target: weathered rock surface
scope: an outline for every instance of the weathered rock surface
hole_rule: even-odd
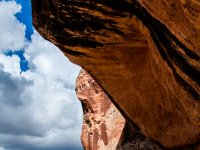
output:
[[[86,71],[82,70],[79,75],[76,81],[76,91],[78,99],[81,101],[83,109],[84,117],[83,122],[81,139],[83,146],[85,150],[115,150],[116,148],[122,133],[123,129],[125,125],[125,120],[117,109],[111,102],[108,97],[102,90],[98,85]]]
[[[139,150],[162,150],[159,146],[143,135],[135,128],[130,121],[124,119],[124,118],[117,109],[112,103],[109,98],[106,94],[96,82],[85,70],[81,70],[81,71],[76,81],[76,91],[78,99],[80,100],[82,104],[84,117],[83,120],[82,132],[81,139],[83,146],[85,150],[132,150],[130,149]]]
[[[111,99],[114,105],[132,121],[139,127],[142,133],[160,143],[166,148],[170,148],[183,149],[183,148],[194,149],[200,145],[200,41],[200,0],[32,0],[33,16],[33,22],[35,27],[39,32],[43,36],[58,46],[71,61],[83,67],[96,80]]]

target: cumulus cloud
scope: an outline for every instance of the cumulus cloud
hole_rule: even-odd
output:
[[[21,6],[19,5],[14,1],[0,1],[0,21],[1,19],[0,28],[0,50],[17,50],[21,49],[25,46],[26,42],[25,34],[26,26],[18,21],[14,14],[16,14],[21,11]]]
[[[37,68],[40,62],[36,63],[34,69],[23,73],[24,74],[19,74],[20,70],[19,61],[18,56],[8,57],[1,54],[0,57],[0,118],[0,145],[10,148],[15,147],[35,147],[36,149],[58,147],[80,147],[80,127],[82,118],[82,114],[78,100],[76,98],[73,88],[68,88],[67,83],[68,78],[66,77],[59,78],[60,72],[57,74],[48,76],[38,71]],[[64,62],[57,65],[66,65]],[[13,67],[10,68],[11,63],[13,63]],[[65,56],[59,55],[63,58]],[[78,74],[79,69],[77,69]]]
[[[25,53],[24,54],[29,64],[29,70],[20,74],[20,59],[17,55],[7,56],[0,52],[0,150],[38,150],[43,149],[54,150],[65,149],[70,150],[81,149],[80,138],[82,119],[82,112],[80,104],[76,97],[74,89],[75,81],[77,75],[80,69],[78,66],[71,64],[67,58],[59,51],[59,49],[49,42],[45,40],[35,31],[31,38],[31,42],[26,42],[25,37],[25,26],[18,21],[14,15],[21,10],[21,6],[12,1],[7,2],[3,1],[0,1],[0,19],[3,19],[0,25],[0,50],[11,50],[24,49]]]
[[[35,31],[34,32],[34,33],[31,38],[32,38],[32,42],[28,45],[25,51],[25,56],[26,58],[29,62],[29,67],[30,67],[32,71],[38,72],[43,75],[48,77],[49,78],[53,77],[61,80],[65,80],[68,85],[72,83],[74,86],[75,77],[78,73],[80,67],[76,66],[69,62],[69,61],[58,48],[49,42],[45,40]],[[64,64],[66,65],[61,65]],[[71,83],[68,82],[70,81]]]

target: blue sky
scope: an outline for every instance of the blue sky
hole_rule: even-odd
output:
[[[31,41],[31,35],[32,35],[34,31],[32,23],[31,8],[31,0],[15,0],[16,2],[17,3],[21,5],[22,6],[21,11],[16,14],[15,15],[18,20],[22,23],[26,25],[25,36],[25,38],[29,41]],[[12,50],[6,52],[6,54],[10,56],[14,55],[18,55],[19,56],[21,60],[20,63],[21,71],[25,71],[29,69],[28,64],[28,63],[23,55],[23,53],[24,49],[21,49],[21,50],[13,52],[12,51]],[[9,1],[11,0],[7,0],[5,1]]]
[[[43,39],[34,29],[32,25],[31,12],[31,0],[16,0],[4,1],[0,0],[0,150],[82,150],[80,139],[82,119],[82,111],[80,103],[77,99],[74,91],[75,85],[75,80],[81,68],[73,64],[61,53],[59,49],[49,42]]]

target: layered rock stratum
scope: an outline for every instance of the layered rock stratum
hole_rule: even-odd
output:
[[[131,120],[140,130],[147,137],[161,144],[165,149],[199,149],[200,143],[200,39],[200,0],[32,0],[32,9],[34,26],[43,37],[49,40],[59,47],[70,60],[85,69],[95,80],[122,114]]]

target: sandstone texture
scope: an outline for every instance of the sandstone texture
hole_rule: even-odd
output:
[[[200,0],[32,0],[32,9],[34,26],[43,37],[49,40],[59,47],[70,60],[85,69],[95,80],[122,114],[131,120],[140,130],[145,136],[159,143],[167,149],[199,149],[200,143],[200,39]]]
[[[78,99],[80,100],[83,108],[83,115],[84,113],[81,140],[83,146],[85,150],[141,150],[162,150],[160,146],[155,143],[140,133],[138,129],[129,121],[124,118],[118,110],[112,103],[107,95],[96,82],[85,70],[81,70],[81,71],[76,81],[76,91]]]
[[[116,150],[117,146],[118,143],[125,125],[125,120],[117,109],[111,102],[107,95],[104,93],[100,87],[94,80],[86,71],[82,70],[79,75],[76,82],[76,91],[78,99],[81,101],[83,109],[84,117],[83,122],[81,139],[83,146],[85,150]]]

